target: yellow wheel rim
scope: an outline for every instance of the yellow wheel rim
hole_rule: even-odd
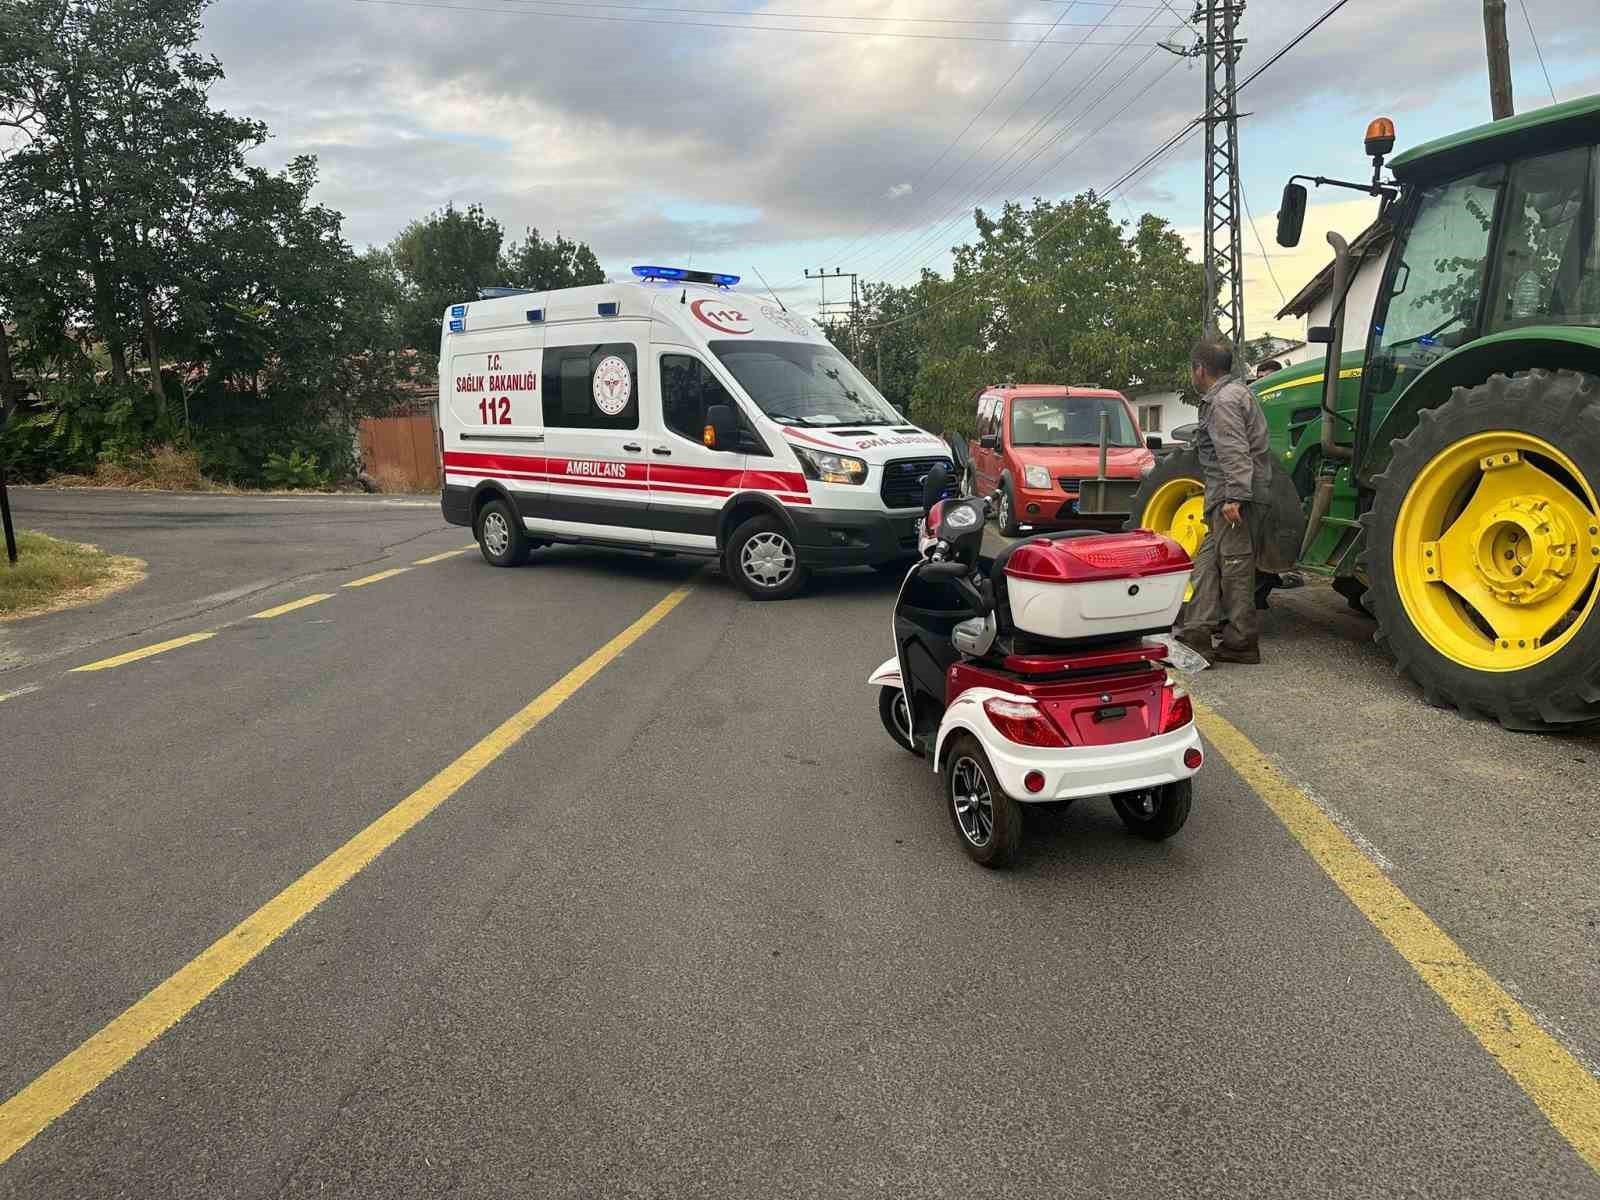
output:
[[[1391,552],[1397,590],[1411,624],[1434,649],[1452,661],[1478,671],[1524,670],[1557,654],[1587,622],[1596,604],[1596,570],[1600,563],[1600,508],[1593,486],[1568,457],[1542,438],[1521,432],[1495,431],[1466,438],[1437,455],[1416,476],[1401,505]]]
[[[1159,486],[1146,504],[1141,523],[1143,528],[1166,535],[1181,545],[1192,559],[1206,535],[1207,527],[1204,517],[1204,485],[1202,481],[1190,478],[1175,478]],[[1185,600],[1192,599],[1193,589],[1191,584],[1186,591]]]

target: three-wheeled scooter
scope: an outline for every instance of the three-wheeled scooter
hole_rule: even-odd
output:
[[[1148,636],[1170,631],[1189,581],[1192,560],[1174,540],[1146,531],[1110,534],[1068,530],[1017,541],[992,558],[981,553],[986,519],[994,510],[994,497],[944,496],[951,480],[942,465],[925,478],[920,557],[908,570],[895,601],[893,623],[896,654],[871,674],[884,727],[900,747],[928,759],[942,780],[949,815],[968,855],[984,866],[1004,866],[1018,850],[1024,805],[1107,795],[1129,831],[1154,841],[1171,837],[1186,823],[1192,803],[1192,779],[1204,761],[1190,697],[1167,668],[1168,647]],[[952,439],[960,479],[964,444]]]

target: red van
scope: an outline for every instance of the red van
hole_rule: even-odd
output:
[[[1101,414],[1108,416],[1107,476],[1137,479],[1154,461],[1152,450],[1161,446],[1159,437],[1141,438],[1134,408],[1119,391],[1105,389],[1033,384],[986,388],[977,397],[977,437],[971,449],[974,491],[984,495],[999,488],[1002,494],[996,519],[1002,533],[1014,537],[1022,527],[1053,529],[1068,527],[1120,529],[1123,518],[1083,517],[1076,512],[1081,479],[1097,475]]]

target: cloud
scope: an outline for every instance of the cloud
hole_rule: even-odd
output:
[[[1168,9],[1062,6],[995,0],[953,18],[919,0],[811,0],[772,8],[830,15],[807,18],[692,16],[675,9],[633,13],[627,0],[600,9],[536,0],[230,0],[207,9],[203,49],[219,56],[229,76],[214,94],[227,109],[267,120],[274,138],[258,155],[268,165],[315,152],[323,169],[319,198],[345,213],[347,236],[359,243],[388,241],[406,221],[446,204],[481,203],[516,236],[528,225],[589,241],[608,269],[693,253],[698,261],[758,261],[779,287],[823,259],[877,278],[909,278],[971,234],[971,207],[1103,187],[1193,116],[1202,105],[1203,72],[1155,48],[1178,24]],[[1406,143],[1426,112],[1459,125],[1479,117],[1454,102],[1467,89],[1481,108],[1482,24],[1456,0],[1415,0],[1403,5],[1349,5],[1243,94],[1245,162],[1252,169],[1359,170],[1359,129],[1376,110],[1396,117]],[[1586,50],[1600,35],[1600,9],[1590,0],[1528,0],[1553,75],[1565,95],[1594,69]],[[1198,138],[1124,191],[1126,205],[1162,212],[1184,227],[1198,225]],[[1306,5],[1257,5],[1245,14],[1245,74],[1308,22]],[[1520,97],[1536,100],[1543,83],[1522,34],[1512,31]],[[1044,46],[941,40],[958,35],[1035,39],[1059,15]],[[874,36],[836,36],[796,30],[824,28]],[[883,31],[920,32],[926,39],[889,39]]]

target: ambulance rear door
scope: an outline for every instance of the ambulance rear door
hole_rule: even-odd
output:
[[[482,480],[497,480],[511,493],[520,514],[526,516],[538,509],[546,491],[545,432],[540,392],[543,330],[537,325],[452,333],[444,343],[447,360],[440,363],[441,397],[447,397],[448,419],[441,421],[445,480],[448,485],[474,487]]]

